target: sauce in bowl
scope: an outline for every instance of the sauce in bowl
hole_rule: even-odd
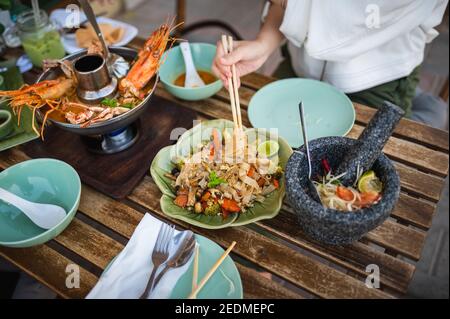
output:
[[[197,72],[205,84],[206,85],[210,84],[216,81],[217,81],[217,77],[211,73],[207,71],[199,70],[197,70]],[[174,82],[174,85],[182,87],[184,87],[186,75],[186,73],[182,73],[182,74],[178,76]]]

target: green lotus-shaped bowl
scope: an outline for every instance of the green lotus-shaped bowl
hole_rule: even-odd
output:
[[[193,225],[209,229],[218,229],[230,226],[240,226],[264,219],[269,219],[275,217],[280,211],[285,194],[285,181],[283,176],[279,188],[267,196],[263,203],[255,203],[254,207],[248,209],[245,213],[233,214],[224,219],[222,216],[209,216],[202,214],[198,214],[177,206],[172,202],[176,196],[175,190],[170,179],[164,175],[168,173],[176,166],[171,160],[181,155],[187,156],[191,153],[192,145],[197,145],[205,140],[209,140],[213,127],[222,132],[225,128],[233,128],[233,122],[225,120],[212,120],[210,121],[205,121],[186,132],[180,137],[176,145],[166,147],[160,150],[154,159],[151,166],[151,174],[155,182],[163,194],[160,201],[162,211],[170,217],[181,220]],[[276,139],[280,147],[278,155],[279,164],[284,170],[287,162],[292,153],[292,149],[285,140],[269,131],[262,129],[245,129],[245,133],[249,136],[250,143],[252,138],[259,137],[267,139]]]

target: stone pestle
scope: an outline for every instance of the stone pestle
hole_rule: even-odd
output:
[[[384,146],[389,138],[392,134],[397,124],[405,113],[400,107],[385,100],[357,140],[358,142],[343,159],[335,171],[335,176],[347,172],[341,179],[342,184],[350,187],[355,181],[357,176],[358,164],[362,173],[370,169],[381,153]]]

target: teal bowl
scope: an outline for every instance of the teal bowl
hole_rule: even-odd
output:
[[[12,116],[10,112],[6,110],[0,110],[0,140],[7,137],[13,130],[14,126],[13,125],[13,121]]]
[[[0,173],[0,187],[5,189],[27,200],[40,203],[46,203],[58,205],[64,208],[68,212],[66,218],[53,229],[47,230],[41,228],[37,226],[17,208],[4,202],[0,198],[0,245],[19,248],[35,246],[45,243],[60,234],[69,224],[73,218],[79,206],[81,191],[81,184],[80,179],[76,171],[69,165],[61,161],[52,159],[36,159],[23,162],[13,166],[5,170]]]
[[[185,66],[181,50],[178,45],[166,52],[162,59],[163,63],[159,72],[161,81],[168,92],[177,97],[184,100],[195,101],[205,99],[210,97],[217,93],[222,87],[222,82],[218,79],[214,82],[202,87],[194,88],[187,88],[175,85],[174,82],[181,74],[185,73]],[[190,43],[190,46],[194,62],[197,70],[205,71],[212,73],[212,65],[216,51],[216,46],[211,44],[203,43]]]

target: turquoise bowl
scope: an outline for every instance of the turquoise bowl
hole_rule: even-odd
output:
[[[69,165],[61,161],[52,159],[36,159],[23,162],[13,166],[5,170],[0,173],[0,187],[5,189],[27,200],[40,203],[46,203],[58,205],[64,208],[68,212],[66,218],[54,228],[49,230],[41,229],[32,222],[18,209],[0,200],[0,245],[19,248],[35,246],[45,243],[60,234],[69,224],[73,218],[79,206],[81,191],[81,184],[80,179],[76,171]]]
[[[175,80],[182,74],[185,72],[185,66],[181,50],[178,45],[166,52],[162,59],[163,63],[159,72],[161,81],[168,92],[177,97],[184,100],[195,101],[208,98],[217,93],[222,87],[222,83],[219,79],[212,83],[202,87],[192,88],[187,88],[174,85]],[[212,73],[212,65],[216,51],[216,46],[211,44],[203,43],[190,43],[190,46],[196,68],[198,70],[206,71]]]

